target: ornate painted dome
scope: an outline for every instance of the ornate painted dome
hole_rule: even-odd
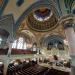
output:
[[[46,31],[51,30],[56,27],[57,27],[57,24],[58,20],[55,15],[52,11],[52,10],[49,9],[45,7],[41,7],[43,8],[37,8],[39,9],[35,10],[29,14],[27,22],[29,27],[34,30],[39,31]]]

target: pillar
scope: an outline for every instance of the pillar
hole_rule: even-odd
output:
[[[12,48],[12,42],[9,42],[9,48],[7,56],[8,54],[8,57],[10,57]]]
[[[9,47],[8,54],[7,54],[10,58],[12,47],[13,39],[10,35],[7,40]]]
[[[7,56],[5,56],[4,63],[4,75],[7,75],[7,71],[9,63],[9,57]]]
[[[71,59],[71,75],[75,75],[75,33],[73,27],[74,24],[72,23],[66,23],[64,26],[66,37],[68,41],[69,45],[69,51]]]
[[[10,35],[7,40],[8,46],[9,44],[9,48],[6,58],[5,56],[4,65],[4,75],[6,75],[8,66],[10,61],[10,57],[12,48],[13,38],[12,39]]]

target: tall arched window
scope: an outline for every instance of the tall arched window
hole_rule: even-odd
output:
[[[12,48],[16,48],[17,46],[17,40],[15,40],[12,45]]]
[[[24,42],[22,37],[21,36],[18,40],[17,47],[17,49],[23,49],[23,42]]]
[[[23,37],[19,37],[18,39],[13,42],[12,47],[12,48],[21,49],[26,49],[27,48],[27,44],[24,38]]]
[[[1,45],[2,40],[1,36],[0,39],[0,43]]]
[[[24,42],[24,47],[22,48],[26,49],[27,48],[27,44],[28,43]]]
[[[37,51],[37,43],[33,43],[33,51]]]

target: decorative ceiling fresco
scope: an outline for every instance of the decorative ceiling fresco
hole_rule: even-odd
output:
[[[43,26],[40,25],[43,25],[44,23],[47,24],[46,26],[47,26],[47,29],[46,30],[51,30],[49,26],[47,26],[48,25],[46,22],[49,21],[50,17],[53,18],[51,16],[53,16],[54,15],[55,18],[54,19],[56,21],[58,20],[57,17],[58,17],[58,12],[55,6],[53,5],[52,1],[46,1],[46,0],[44,0],[42,1],[42,0],[37,1],[31,5],[29,8],[27,8],[27,9],[18,20],[16,23],[16,25],[18,25],[18,26],[21,25],[21,24],[24,19],[28,18],[28,21],[27,21],[29,27],[34,30],[37,30],[37,31],[45,31],[45,28],[42,28]],[[33,27],[33,24],[35,24],[35,27]],[[37,24],[38,26],[37,26],[38,28],[36,28],[36,24]],[[41,29],[39,30],[40,27]],[[44,22],[43,20],[45,20]],[[31,26],[30,24],[32,24]],[[43,14],[43,15],[40,15]],[[41,16],[39,17],[39,16]],[[39,19],[40,18],[40,20]],[[48,19],[46,20],[46,19]],[[34,23],[32,24],[32,23]],[[41,21],[40,20],[41,20]],[[55,22],[54,22],[55,23]],[[35,24],[36,23],[36,24]]]
[[[23,0],[20,6],[17,6],[16,1],[17,0],[0,0],[0,11],[1,15],[0,16],[4,16],[7,15],[12,14],[14,18],[14,23],[15,25],[14,30],[14,34],[15,36],[17,31],[17,33],[21,32],[19,33],[26,35],[26,39],[27,37],[34,38],[32,37],[37,38],[39,34],[40,39],[39,37],[38,39],[40,40],[43,35],[50,33],[52,33],[52,32],[56,34],[57,33],[55,32],[60,33],[59,29],[64,31],[60,32],[62,33],[61,34],[63,33],[65,36],[64,30],[63,29],[63,27],[61,24],[61,28],[59,24],[60,23],[58,23],[63,16],[70,14],[75,14],[75,0]]]

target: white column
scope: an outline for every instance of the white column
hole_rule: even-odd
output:
[[[4,62],[4,75],[7,75],[7,71],[9,63],[9,57],[6,56]]]
[[[70,49],[69,52],[70,50],[70,55],[75,55],[75,33],[72,27],[69,27],[65,29],[66,38],[67,38],[69,45]]]
[[[12,55],[11,54],[12,48],[12,44],[13,43],[9,42],[9,45],[8,56]]]
[[[11,54],[12,47],[13,39],[10,35],[7,40],[9,46],[8,55],[9,57]]]
[[[72,71],[71,74],[71,75],[75,75],[75,33],[73,28],[73,24],[72,23],[68,23],[66,24],[65,25],[65,31],[66,37],[68,41],[69,45],[69,53],[71,57],[71,70],[72,68],[71,72]]]

